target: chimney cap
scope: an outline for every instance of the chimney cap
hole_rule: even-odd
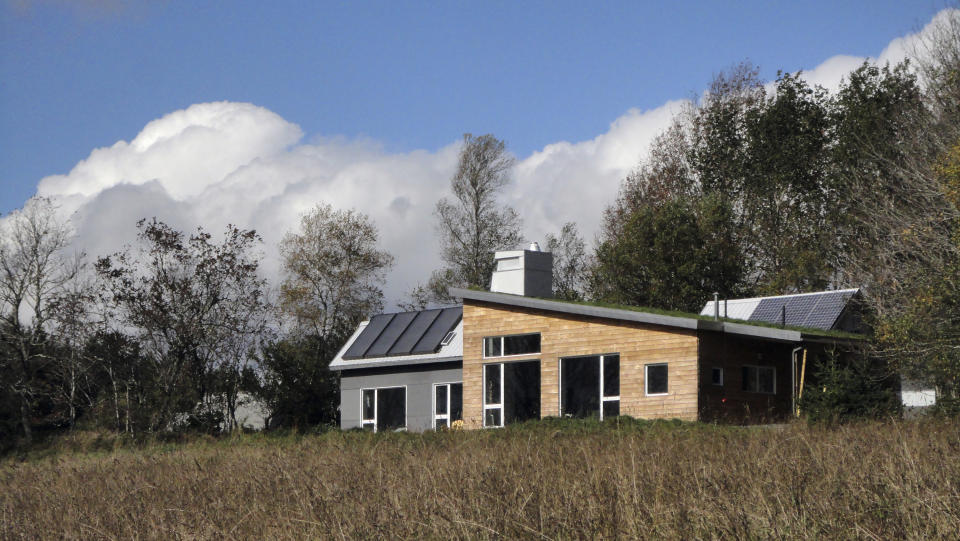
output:
[[[531,242],[528,248],[528,251],[540,252],[541,250],[540,245],[536,242]]]

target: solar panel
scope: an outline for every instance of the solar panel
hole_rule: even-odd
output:
[[[343,356],[344,359],[354,359],[363,358],[366,352],[387,326],[393,318],[395,314],[380,314],[372,317],[365,328],[346,352]]]
[[[416,316],[418,312],[405,312],[395,314],[388,326],[383,330],[364,355],[364,358],[385,356]]]
[[[410,354],[413,349],[442,311],[441,309],[432,309],[418,312],[415,319],[409,324],[403,334],[397,339],[392,348],[388,351],[387,355],[405,355]]]
[[[786,325],[793,326],[814,328],[829,330],[833,328],[852,295],[850,291],[830,291],[817,294],[767,298],[761,300],[748,319],[752,321],[760,321],[775,324],[781,324],[781,309],[785,307]]]
[[[778,298],[772,298],[762,299],[749,318],[750,321],[759,321],[777,324],[781,323],[781,309],[786,304],[784,298],[780,297]]]
[[[803,326],[828,330],[833,328],[853,294],[842,292],[830,292],[832,293],[822,295],[815,309],[809,314],[808,318],[804,321]]]
[[[462,317],[462,307],[444,308],[441,313],[432,324],[424,335],[410,353],[417,354],[432,353],[437,351],[441,342],[448,332],[452,330]]]

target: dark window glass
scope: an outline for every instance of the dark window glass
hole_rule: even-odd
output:
[[[371,389],[362,390],[362,419],[369,420],[374,419],[375,413],[375,395],[376,391]]]
[[[775,372],[773,368],[768,367],[758,368],[758,391],[765,393],[774,393],[775,389]]]
[[[668,368],[666,364],[660,365],[646,365],[646,394],[658,394],[667,393],[668,385]]]
[[[501,389],[500,384],[501,364],[492,364],[484,366],[485,374],[485,404],[489,405],[501,403]]]
[[[370,422],[371,423],[363,423],[362,426],[362,430],[365,431],[370,431],[370,432],[374,431],[374,427],[375,427],[374,423]]]
[[[501,412],[502,411],[498,408],[494,409],[487,409],[485,413],[485,419],[484,426],[493,427],[500,426]]]
[[[744,366],[742,369],[742,391],[756,392],[757,389],[756,384],[756,367]]]
[[[532,334],[513,336],[507,336],[503,337],[503,353],[505,356],[535,353],[540,353],[540,333]]]
[[[450,421],[462,420],[462,384],[459,383],[450,385]]]
[[[448,385],[437,385],[435,388],[435,414],[442,415],[447,413],[447,399]]]
[[[604,419],[606,419],[614,417],[619,416],[619,407],[620,403],[619,400],[609,400],[603,402],[603,415]]]
[[[526,362],[504,363],[504,419],[506,424],[540,418],[540,365],[539,361]]]
[[[502,355],[501,346],[501,337],[489,337],[484,339],[484,352],[485,356],[490,357],[496,357]]]
[[[620,392],[619,381],[619,355],[609,355],[603,357],[603,383],[604,387],[603,392],[603,396],[619,396]]]
[[[723,369],[718,367],[713,367],[711,373],[711,383],[718,386],[723,384]]]
[[[599,416],[600,404],[600,398],[599,394],[600,386],[599,357],[566,358],[561,360],[561,416],[583,417]]]
[[[406,403],[405,388],[377,389],[377,431],[385,431],[406,427],[406,413],[405,409]]]
[[[436,430],[440,430],[447,427],[447,420],[445,419],[437,419],[435,422],[435,428]]]

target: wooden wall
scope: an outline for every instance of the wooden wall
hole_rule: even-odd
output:
[[[700,352],[701,356],[701,383],[700,420],[740,423],[770,422],[789,418],[792,405],[792,369],[791,354],[794,344],[755,340],[712,332],[704,332],[701,336]],[[742,371],[743,365],[771,366],[776,368],[776,394],[769,394],[743,391]],[[711,368],[716,366],[724,369],[724,386],[711,385]],[[811,364],[808,360],[808,372]]]
[[[503,362],[536,359],[541,361],[541,416],[559,416],[559,358],[570,356],[616,353],[620,354],[621,414],[641,418],[675,418],[694,421],[698,414],[698,340],[696,331],[535,310],[518,307],[466,300],[463,311],[463,382],[464,420],[469,427],[482,427],[482,365],[499,359],[482,359],[482,341],[483,337],[536,332],[541,333],[541,353],[537,355],[510,357]],[[668,395],[644,397],[644,364],[668,361]]]

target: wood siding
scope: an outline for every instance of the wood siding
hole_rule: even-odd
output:
[[[473,428],[482,426],[482,366],[486,363],[539,359],[541,371],[541,416],[559,416],[559,359],[564,357],[616,353],[620,355],[620,413],[639,418],[675,418],[694,421],[698,414],[698,340],[696,331],[558,313],[465,300],[463,316],[463,402],[465,424]],[[482,359],[482,342],[484,337],[528,333],[541,333],[541,354],[517,356],[500,359]],[[644,396],[644,364],[668,362],[668,394],[663,396]]]
[[[704,332],[701,337],[700,353],[701,357],[701,385],[700,420],[741,423],[772,422],[790,417],[793,393],[791,372],[792,368],[791,353],[794,345],[767,341],[753,340],[716,333]],[[776,368],[775,393],[771,394],[744,391],[742,374],[744,365],[771,367]],[[711,383],[711,371],[713,367],[721,368],[725,374],[722,387]]]

